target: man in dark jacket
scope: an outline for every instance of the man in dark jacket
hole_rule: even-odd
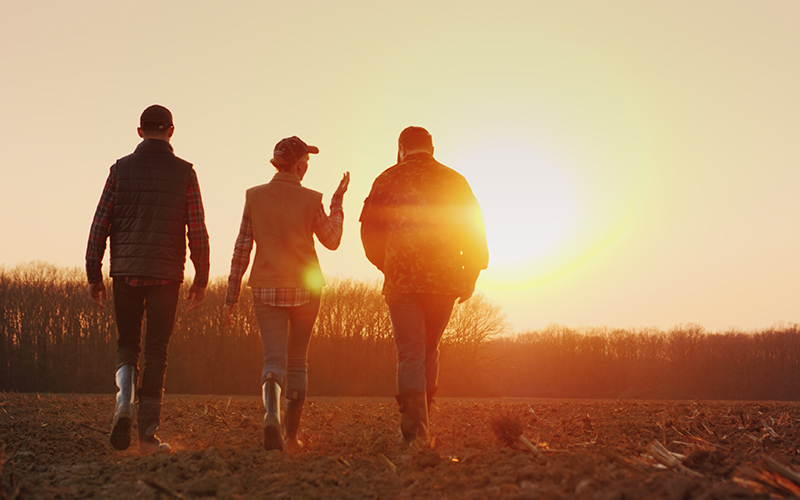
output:
[[[398,164],[386,170],[375,180],[360,217],[362,242],[368,259],[384,274],[383,293],[389,309],[397,352],[397,400],[400,406],[402,434],[407,442],[428,437],[428,408],[437,389],[439,344],[457,298],[462,303],[472,295],[480,271],[488,266],[488,252],[481,210],[464,176],[434,160],[431,134],[422,127],[407,127],[399,137]]]
[[[86,256],[86,266],[89,296],[101,309],[107,296],[102,274],[102,263],[107,238],[111,240],[110,276],[113,280],[113,300],[118,334],[115,378],[118,389],[110,439],[113,448],[124,450],[130,445],[141,348],[143,316],[147,315],[147,329],[144,341],[144,367],[138,392],[138,432],[140,452],[169,451],[171,447],[154,436],[159,425],[168,347],[173,328],[181,284],[183,280],[187,235],[196,277],[189,291],[190,311],[202,304],[209,274],[209,246],[199,185],[192,165],[174,155],[170,140],[174,132],[172,116],[168,108],[154,104],[142,112],[138,134],[143,140],[132,154],[118,160],[111,168],[91,227]]]

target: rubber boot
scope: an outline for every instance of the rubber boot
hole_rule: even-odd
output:
[[[116,403],[110,438],[111,445],[118,450],[125,450],[130,446],[131,438],[131,431],[134,415],[135,403],[134,405],[137,379],[137,369],[132,365],[127,364],[118,368],[115,375],[116,384],[118,389],[116,396]]]
[[[428,405],[426,393],[413,393],[402,395],[397,395],[396,399],[400,407],[401,419],[400,426],[402,435],[405,442],[410,445],[418,439],[428,442]]]
[[[262,387],[262,398],[265,409],[265,415],[263,420],[264,448],[267,450],[283,450],[283,434],[282,430],[280,406],[281,386],[276,380],[272,378],[270,373],[267,380]]]
[[[285,445],[287,450],[295,451],[300,449],[305,445],[302,441],[298,439],[297,435],[299,430],[301,417],[305,399],[303,398],[287,399],[285,415],[285,428],[286,434]]]
[[[140,453],[144,455],[151,454],[158,451],[164,452],[168,452],[172,449],[169,444],[161,442],[159,438],[154,435],[160,426],[161,399],[149,397],[140,397],[139,402],[138,425],[139,449]]]

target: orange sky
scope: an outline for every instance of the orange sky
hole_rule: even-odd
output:
[[[4,118],[0,126],[0,264],[9,267],[32,260],[82,267],[88,228],[110,164],[134,149],[140,110],[152,103],[164,104],[175,113],[175,152],[195,164],[203,192],[212,247],[212,276],[226,276],[246,189],[273,176],[268,160],[276,140],[294,134],[321,148],[303,184],[330,196],[345,169],[352,173],[342,246],[334,254],[318,246],[325,274],[374,280],[381,276],[365,259],[358,236],[358,214],[374,177],[394,162],[397,136],[406,125],[423,125],[433,133],[437,159],[465,174],[485,211],[492,261],[477,286],[502,307],[517,332],[556,323],[569,326],[668,327],[693,321],[715,331],[732,327],[749,329],[798,320],[800,181],[798,134],[800,70],[794,62],[800,47],[797,1],[560,2],[374,1],[265,3],[153,2],[122,4],[94,1],[60,3],[4,2],[0,28],[0,109]]]

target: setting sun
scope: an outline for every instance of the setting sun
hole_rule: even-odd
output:
[[[489,146],[476,145],[473,149],[465,149],[465,157],[459,160],[459,165],[467,174],[484,213],[491,263],[488,270],[481,277],[481,283],[485,288],[507,290],[528,288],[541,281],[544,275],[558,274],[560,266],[559,251],[575,230],[579,210],[574,189],[566,175],[558,166],[538,152],[519,144],[494,142]]]

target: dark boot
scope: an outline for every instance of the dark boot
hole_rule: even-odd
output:
[[[151,454],[157,451],[169,452],[171,448],[169,444],[161,442],[159,438],[154,435],[160,425],[161,399],[148,397],[139,397],[139,403],[138,424],[139,450],[141,454]]]
[[[137,373],[136,368],[132,365],[123,365],[117,369],[115,376],[116,383],[118,390],[116,397],[116,403],[110,438],[111,445],[118,450],[125,450],[130,446],[132,422],[134,417],[135,399],[135,392],[137,380]]]
[[[304,443],[297,438],[303,408],[305,399],[287,399],[285,415],[285,424],[286,438],[285,440],[286,448],[290,450],[297,450],[303,447]]]
[[[403,438],[407,444],[411,444],[418,438],[427,443],[428,437],[428,423],[427,398],[425,392],[421,393],[413,393],[402,395],[397,395],[396,398],[400,406],[401,420],[400,425]]]
[[[262,398],[266,413],[263,420],[264,448],[267,450],[283,450],[283,434],[282,430],[280,405],[281,387],[278,382],[269,377],[262,387]]]

